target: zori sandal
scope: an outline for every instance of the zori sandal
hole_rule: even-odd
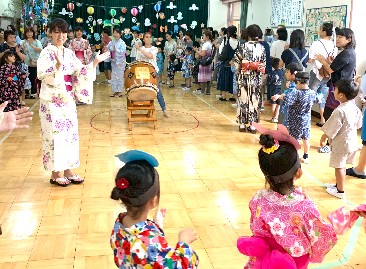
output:
[[[76,174],[74,174],[74,175],[70,177],[66,177],[66,179],[68,179],[71,183],[76,184],[80,184],[84,182],[84,179],[83,179]]]
[[[54,179],[52,178],[50,179],[50,183],[53,184],[63,187],[65,187],[69,185],[70,183],[70,181],[65,177],[62,177]]]

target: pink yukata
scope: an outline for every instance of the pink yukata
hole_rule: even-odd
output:
[[[253,233],[253,237],[242,237],[238,239],[238,248],[241,253],[250,256],[250,260],[244,268],[268,268],[272,263],[285,261],[286,268],[307,268],[309,262],[316,263],[321,263],[326,255],[333,247],[337,241],[337,238],[333,226],[325,221],[321,216],[315,204],[302,192],[301,188],[297,188],[290,195],[282,195],[271,190],[262,190],[258,191],[249,203],[251,214],[251,222],[250,226]],[[268,252],[267,260],[264,251],[259,251],[262,247]],[[259,253],[259,256],[252,256],[251,253]]]
[[[92,54],[93,54],[89,43],[88,40],[82,38],[78,40],[77,37],[70,42],[70,46],[69,47],[75,54],[78,59],[85,65],[89,64],[91,62]]]

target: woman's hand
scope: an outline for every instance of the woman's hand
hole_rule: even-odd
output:
[[[29,125],[25,124],[31,121],[32,121],[33,112],[30,112],[28,107],[26,107],[13,111],[5,112],[3,113],[4,117],[0,124],[0,132],[9,131],[11,131],[15,129],[24,128],[29,128]],[[2,112],[5,108],[8,103],[7,101],[0,105],[0,112]]]
[[[58,69],[59,71],[59,69],[62,65],[63,61],[62,63],[62,59],[60,53],[62,53],[58,50],[54,52],[54,56],[56,60],[56,69]]]
[[[100,53],[99,51],[95,58],[93,62],[93,67],[95,67],[101,62],[102,62],[107,59],[110,58],[110,53],[108,50],[107,52],[100,54]]]
[[[320,54],[316,54],[315,56],[314,54],[314,59],[318,61],[323,64],[326,63],[326,60],[324,56]]]
[[[20,49],[20,45],[17,45],[15,48],[15,50],[17,54],[20,53],[21,47]]]

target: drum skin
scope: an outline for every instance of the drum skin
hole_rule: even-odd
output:
[[[155,69],[153,65],[147,62],[141,61],[136,61],[126,66],[124,75],[125,87],[126,91],[128,91],[132,86],[154,84],[157,88],[158,84],[158,76]]]

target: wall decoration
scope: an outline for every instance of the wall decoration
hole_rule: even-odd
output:
[[[121,11],[123,14],[127,13],[127,8],[126,7],[123,7],[122,6]]]
[[[161,1],[157,2],[154,6],[154,10],[157,12],[160,12],[161,8]]]
[[[166,20],[171,23],[175,23],[178,21],[176,20],[175,20],[174,16],[171,16],[170,19]]]
[[[136,16],[139,12],[137,8],[135,7],[131,9],[131,14],[133,17],[137,17]]]
[[[271,27],[275,27],[279,25],[284,25],[287,27],[302,27],[302,19],[304,6],[303,4],[303,0],[272,0],[272,8],[270,21]]]
[[[195,5],[197,4],[192,4],[192,6],[188,8],[190,9],[188,10],[195,11],[199,10],[199,8]]]
[[[182,14],[183,16],[182,12],[178,12],[177,15],[177,20],[182,20],[183,18]]]
[[[87,12],[90,16],[91,15],[94,13],[94,8],[90,6],[87,8]]]
[[[342,6],[337,6],[317,8],[307,9],[306,14],[305,37],[305,42],[306,46],[310,46],[314,41],[318,40],[318,31],[323,22],[332,22],[334,27],[346,27],[347,19],[347,5],[340,5]],[[323,18],[320,21],[319,18]]]
[[[176,8],[177,6],[172,3],[174,2],[170,2],[168,6],[166,6],[167,9],[171,9],[171,10]]]

